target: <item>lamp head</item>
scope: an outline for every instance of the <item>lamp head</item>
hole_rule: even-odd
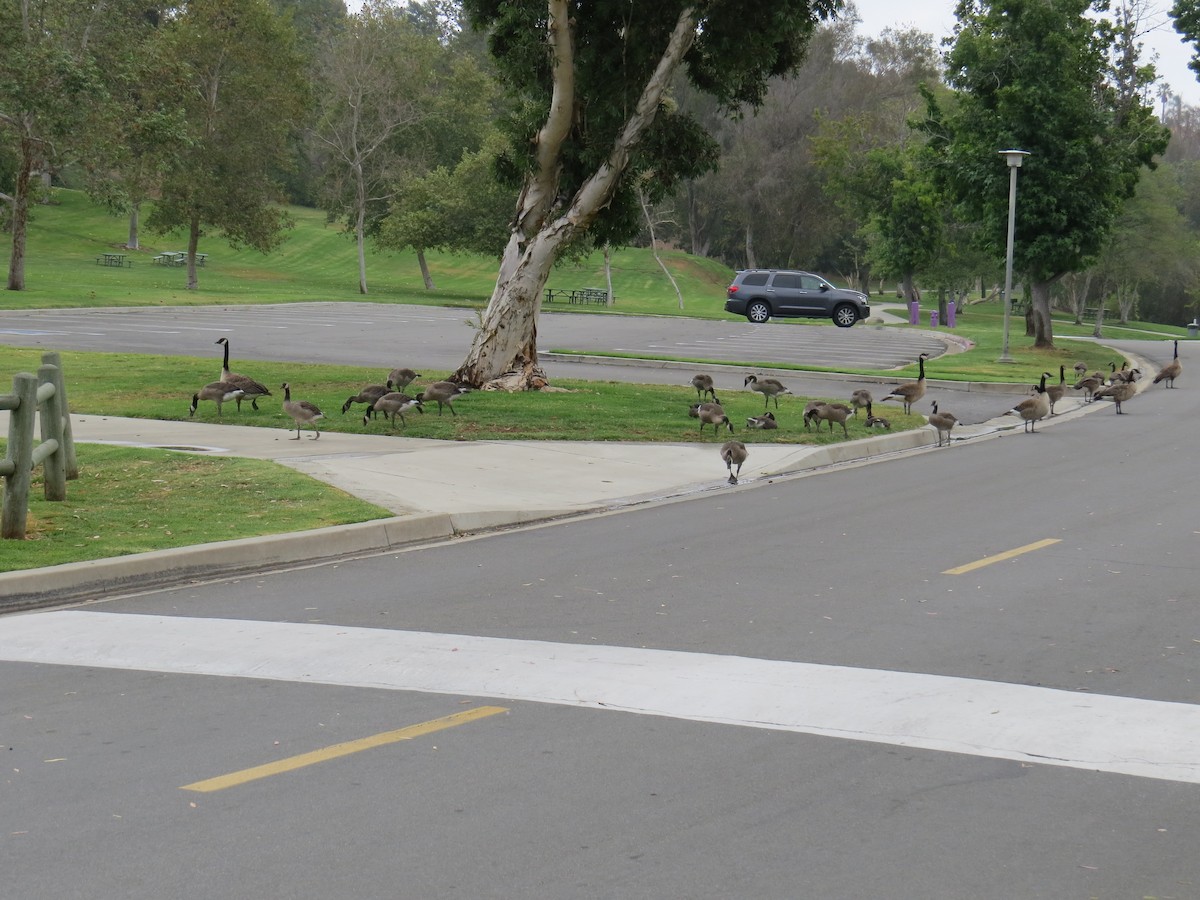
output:
[[[1021,167],[1024,158],[1030,155],[1029,151],[1018,150],[1014,149],[1003,150],[998,151],[1001,155],[1005,156],[1008,166],[1012,168],[1017,168]]]

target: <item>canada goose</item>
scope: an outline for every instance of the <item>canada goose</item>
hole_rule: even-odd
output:
[[[720,452],[721,457],[726,463],[729,473],[728,483],[737,485],[741,467],[748,457],[747,449],[742,441],[731,440],[724,443]],[[733,470],[736,464],[736,472]]]
[[[452,415],[457,416],[451,401],[456,397],[469,392],[472,389],[449,381],[437,381],[421,392],[415,398],[423,403],[437,402],[440,417],[443,406],[451,409]]]
[[[1046,379],[1050,377],[1050,373],[1043,373],[1039,385],[1034,386],[1034,395],[1023,400],[1007,412],[1018,415],[1024,420],[1024,429],[1027,433],[1036,432],[1036,421],[1046,417],[1049,412],[1049,400],[1046,390]]]
[[[312,426],[315,432],[312,439],[319,439],[320,434],[317,421],[325,416],[316,405],[306,400],[299,400],[293,401],[290,396],[290,384],[286,382],[280,386],[284,393],[283,410],[293,419],[297,427],[297,434],[294,439],[299,440],[302,426],[307,424]]]
[[[1131,380],[1131,372],[1128,368],[1128,361],[1123,361],[1120,371],[1116,369],[1115,363],[1110,363],[1111,374],[1108,379],[1108,383],[1126,382]]]
[[[1095,391],[1104,384],[1104,380],[1100,373],[1094,373],[1090,375],[1082,378],[1073,385],[1074,390],[1084,390],[1084,402],[1091,402],[1094,398]]]
[[[824,401],[816,400],[811,400],[806,405],[803,412],[803,421],[806,431],[810,429],[810,424],[814,424],[819,428],[819,424],[820,420],[817,412],[820,407],[826,404]]]
[[[695,408],[696,416],[700,421],[700,432],[703,433],[704,424],[713,424],[715,434],[721,425],[727,426],[731,434],[734,430],[731,422],[720,404],[708,402],[700,404]]]
[[[403,413],[414,408],[423,414],[422,402],[401,392],[388,392],[375,401],[363,418],[364,427],[368,424],[371,415],[375,412],[383,412],[386,418],[390,418],[394,431],[396,426],[396,417],[399,416],[403,425],[407,428],[407,422],[404,418]]]
[[[752,416],[747,418],[747,427],[756,429],[769,430],[778,428],[774,414],[766,410],[761,416]]]
[[[207,384],[198,392],[193,395],[189,411],[189,416],[194,416],[200,401],[205,400],[215,401],[219,417],[222,413],[222,403],[231,400],[239,400],[244,394],[243,390],[230,382],[220,381]]]
[[[221,381],[233,383],[243,391],[243,396],[251,399],[253,409],[258,411],[257,398],[263,396],[272,396],[269,390],[261,383],[249,377],[229,370],[230,345],[227,338],[222,337],[214,343],[224,345]],[[236,397],[238,411],[243,397]]]
[[[388,375],[388,383],[392,385],[396,391],[401,391],[410,384],[417,378],[421,377],[421,373],[418,373],[409,368],[394,368]]]
[[[844,436],[848,438],[848,432],[846,423],[851,413],[850,407],[841,403],[823,403],[814,410],[818,432],[820,428],[820,422],[825,421],[829,422],[830,430],[832,435],[835,421],[843,427]]]
[[[853,409],[853,416],[856,417],[859,409],[869,407],[873,402],[872,394],[867,389],[857,389],[851,394],[850,403]]]
[[[697,391],[698,399],[703,400],[705,395],[710,395],[712,402],[719,402],[715,394],[715,388],[713,379],[710,375],[704,374],[696,374],[691,380],[691,384]]]
[[[749,386],[751,390],[764,394],[764,410],[772,398],[774,398],[776,408],[778,408],[778,395],[783,394],[791,394],[790,390],[776,379],[770,378],[759,379],[756,375],[748,375],[744,382],[744,386]]]
[[[1046,390],[1049,401],[1050,415],[1055,416],[1054,407],[1056,402],[1062,399],[1066,391],[1065,372],[1065,366],[1060,365],[1060,380],[1057,385],[1053,384],[1047,386]]]
[[[947,447],[950,443],[950,435],[953,428],[958,422],[957,418],[951,413],[939,412],[937,400],[932,405],[932,411],[928,419],[929,423],[934,426],[938,434],[938,447],[943,446],[943,434]]]
[[[1094,395],[1094,399],[1110,399],[1114,401],[1117,414],[1122,414],[1122,403],[1133,397],[1136,392],[1136,384],[1132,381],[1121,381],[1099,388]]]
[[[912,404],[924,397],[926,386],[924,361],[928,358],[928,353],[922,353],[918,356],[919,370],[919,378],[915,381],[901,384],[894,388],[890,394],[881,399],[885,401],[895,399],[903,401],[903,408],[905,413],[910,413]]]
[[[1182,366],[1178,352],[1178,340],[1174,340],[1174,356],[1172,362],[1166,365],[1156,376],[1153,381],[1154,385],[1163,382],[1165,387],[1170,388],[1174,387],[1173,383],[1175,379],[1182,372]]]
[[[1078,380],[1082,378],[1087,374],[1087,367],[1085,363],[1081,361],[1077,361],[1073,368]]]
[[[354,403],[363,403],[367,404],[369,410],[373,411],[373,405],[378,399],[386,394],[390,392],[390,387],[386,385],[373,384],[364,386],[357,394],[348,398],[343,405],[342,412],[344,415]]]
[[[868,403],[865,423],[865,427],[870,428],[881,428],[887,430],[891,429],[891,421],[883,417],[873,416],[872,405]]]

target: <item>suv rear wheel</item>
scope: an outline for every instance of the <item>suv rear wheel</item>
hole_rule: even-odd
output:
[[[841,304],[836,307],[833,312],[833,321],[839,327],[850,327],[854,325],[857,320],[857,313],[853,306],[849,304]]]
[[[756,300],[751,302],[748,306],[746,312],[746,316],[749,321],[755,323],[764,323],[768,321],[771,316],[771,310],[769,305],[763,301]],[[852,324],[854,315],[853,310],[851,310]]]

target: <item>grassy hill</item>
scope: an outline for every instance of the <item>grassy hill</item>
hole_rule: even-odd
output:
[[[368,296],[359,294],[355,242],[339,226],[327,224],[322,211],[291,207],[295,223],[282,247],[267,255],[246,248],[235,249],[219,237],[201,238],[200,251],[209,254],[208,264],[199,271],[199,290],[185,290],[185,270],[153,264],[153,257],[162,251],[186,248],[183,234],[164,237],[143,231],[140,250],[128,251],[133,267],[115,268],[95,264],[100,252],[122,252],[128,228],[126,218],[111,215],[79,191],[55,190],[52,204],[33,208],[28,234],[25,292],[5,292],[4,307],[15,309],[93,306],[199,305],[355,300],[391,303],[485,304],[498,271],[496,260],[474,255],[426,254],[437,289],[425,291],[413,252],[367,252]],[[685,309],[681,312],[673,289],[649,249],[624,249],[612,254],[614,292],[619,312],[710,317],[724,316],[722,305],[732,271],[715,262],[676,251],[662,253],[683,294]],[[548,287],[562,289],[605,286],[603,259],[598,254],[579,263],[564,264],[553,272]],[[7,268],[11,246],[6,239],[0,256]],[[602,312],[602,307],[590,306],[588,312]]]

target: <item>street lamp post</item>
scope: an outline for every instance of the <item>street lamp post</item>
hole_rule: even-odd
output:
[[[1007,237],[1003,322],[1003,339],[1002,354],[997,361],[1003,363],[1015,362],[1009,354],[1009,324],[1012,304],[1011,299],[1014,249],[1016,194],[1017,186],[1017,171],[1021,166],[1025,157],[1031,154],[1027,151],[1010,149],[999,151],[1006,159],[1010,172],[1009,203]]]

